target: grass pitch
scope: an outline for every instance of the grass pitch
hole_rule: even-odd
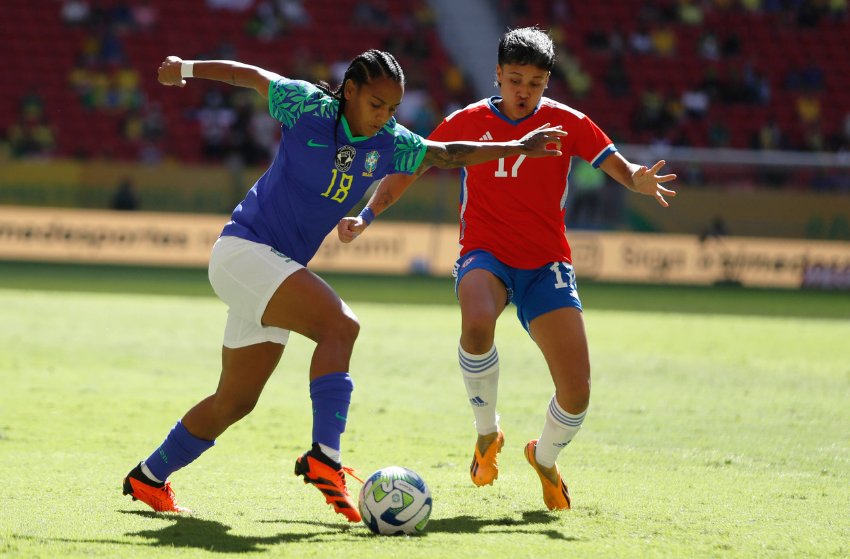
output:
[[[434,494],[434,513],[423,537],[376,538],[363,525],[348,525],[292,473],[294,459],[310,444],[310,412],[306,372],[313,344],[294,335],[256,410],[221,436],[216,447],[171,478],[181,503],[196,510],[192,517],[155,514],[120,494],[120,480],[133,464],[151,452],[186,409],[215,388],[225,311],[209,290],[203,272],[0,264],[0,511],[0,557],[343,557],[347,559],[382,557],[846,557],[850,552],[850,352],[850,302],[845,294],[581,285],[594,371],[591,408],[581,433],[559,459],[576,507],[562,514],[544,511],[537,478],[521,456],[526,441],[539,435],[552,386],[541,355],[508,310],[498,325],[497,340],[501,361],[500,413],[507,441],[500,459],[501,476],[493,487],[474,488],[467,471],[475,435],[455,357],[460,318],[447,279],[330,277],[363,324],[351,369],[356,385],[343,451],[344,461],[366,475],[385,465],[401,464],[420,472]]]

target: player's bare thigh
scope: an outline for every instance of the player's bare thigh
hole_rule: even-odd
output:
[[[296,272],[284,280],[272,296],[262,316],[263,326],[273,326],[297,332],[315,341],[319,340],[328,329],[334,329],[338,323],[357,321],[353,312],[324,280],[305,268]]]
[[[564,307],[544,314],[532,320],[529,326],[530,333],[542,352],[549,368],[555,386],[558,402],[564,410],[570,413],[580,413],[587,408],[590,391],[590,368],[589,353],[582,312],[575,307]]]

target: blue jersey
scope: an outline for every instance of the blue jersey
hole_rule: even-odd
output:
[[[269,245],[305,266],[316,253],[326,236],[363,196],[373,182],[393,173],[413,174],[424,157],[426,149],[422,138],[403,127],[393,118],[373,137],[353,136],[344,115],[336,127],[339,101],[308,82],[283,78],[271,83],[269,89],[269,108],[271,115],[281,122],[282,134],[277,154],[270,167],[250,190],[244,200],[236,207],[222,232],[223,236],[234,236]]]

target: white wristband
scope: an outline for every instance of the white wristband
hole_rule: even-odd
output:
[[[189,62],[183,61],[181,64],[181,78],[193,78],[193,68],[194,62]]]

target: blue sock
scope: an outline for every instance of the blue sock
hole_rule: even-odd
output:
[[[172,473],[189,464],[197,458],[205,451],[214,445],[216,441],[210,441],[198,438],[193,435],[183,426],[182,421],[178,421],[158,449],[146,459],[145,463],[153,475],[160,480],[165,481]]]
[[[354,385],[350,376],[346,371],[322,376],[310,382],[310,392],[313,410],[313,442],[324,445],[332,449],[339,450],[341,435],[345,430],[349,406]]]

